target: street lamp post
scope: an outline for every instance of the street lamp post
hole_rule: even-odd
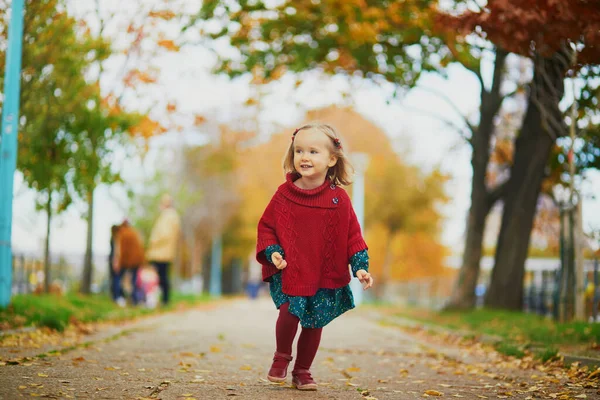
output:
[[[221,285],[222,269],[222,234],[218,233],[213,236],[211,255],[211,267],[209,291],[210,295],[214,297],[220,297],[222,293]]]
[[[362,231],[364,232],[364,202],[365,198],[364,183],[364,176],[369,160],[368,155],[364,153],[352,153],[350,156],[355,171],[355,175],[353,185],[353,194],[352,199],[355,212]],[[357,306],[361,304],[363,300],[363,291],[361,283],[356,279],[352,279],[350,284],[354,299]]]
[[[21,64],[22,48],[24,0],[13,0],[8,35],[8,46],[6,56],[4,94],[5,95],[2,113],[2,121],[0,137],[0,307],[6,307],[10,302],[12,287],[12,251],[11,246],[13,189],[14,173],[16,167],[19,112]]]

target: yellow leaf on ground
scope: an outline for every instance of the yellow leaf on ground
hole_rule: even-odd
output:
[[[40,377],[48,377],[48,375],[46,374],[40,373],[36,374]]]
[[[590,379],[600,374],[600,368],[597,369],[588,376],[588,379]]]
[[[210,349],[210,351],[215,353],[220,352],[221,352],[221,348],[218,346],[211,346]]]
[[[360,368],[356,367],[351,367],[346,369],[347,372],[360,372]]]
[[[240,368],[240,370],[244,370],[248,371],[253,369],[252,368],[250,365],[242,365]]]
[[[424,393],[430,396],[443,396],[443,393],[435,390],[426,390]]]

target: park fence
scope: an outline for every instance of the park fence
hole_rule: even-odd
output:
[[[561,281],[560,260],[549,258],[540,259],[532,258],[527,261],[524,280],[523,311],[536,314],[550,318],[559,319],[558,312],[562,309],[574,309],[575,298],[566,296],[564,291],[557,290]],[[446,276],[422,278],[399,282],[389,282],[377,297],[378,300],[399,305],[440,310],[447,304],[451,296],[458,273]],[[586,320],[600,322],[600,313],[599,309],[600,297],[600,277],[598,260],[587,259],[584,263],[584,276]],[[489,260],[483,260],[478,284],[475,289],[476,307],[483,307],[486,290],[489,285],[491,277],[491,268],[486,267]]]

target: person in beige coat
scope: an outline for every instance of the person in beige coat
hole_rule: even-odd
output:
[[[159,278],[159,283],[162,293],[162,301],[163,305],[168,304],[169,300],[170,285],[169,278],[169,270],[177,255],[179,239],[181,227],[180,218],[177,212],[173,207],[173,200],[167,193],[161,198],[160,205],[161,211],[153,226],[150,237],[149,244],[146,254],[146,259],[156,268]]]

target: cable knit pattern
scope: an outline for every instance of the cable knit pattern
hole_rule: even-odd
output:
[[[263,266],[263,280],[268,281],[278,271],[266,258],[264,251],[268,246],[279,245],[285,249],[288,266],[282,272],[282,291],[289,296],[312,296],[321,288],[336,289],[347,285],[350,280],[348,261],[352,255],[367,248],[348,195],[341,187],[332,186],[330,181],[326,180],[321,186],[308,190],[302,189],[293,184],[298,175],[287,174],[285,183],[280,186],[268,205],[259,222],[256,255],[257,259]]]
[[[331,273],[335,263],[335,257],[337,241],[337,231],[339,224],[339,213],[335,210],[327,210],[327,222],[326,227],[323,231],[324,247],[323,251],[325,256],[324,259],[324,270],[326,275]],[[337,192],[337,188],[335,186],[331,186],[332,189]],[[338,206],[340,200],[338,198]]]

